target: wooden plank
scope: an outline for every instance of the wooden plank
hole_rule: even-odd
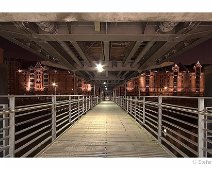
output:
[[[43,151],[38,157],[173,157],[167,151],[163,149],[154,138],[143,128],[139,125],[123,110],[114,103],[109,101],[105,101],[95,107],[79,120],[75,125],[70,128],[62,135],[52,144]]]

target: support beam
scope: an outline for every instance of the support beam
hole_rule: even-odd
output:
[[[33,49],[19,41],[15,39],[11,36],[7,36],[9,35],[5,36],[5,35],[0,33],[0,36],[10,41],[11,42],[12,42],[17,45],[30,52],[32,52],[32,53],[37,55],[46,60],[50,60],[45,56],[43,55],[39,52]]]
[[[153,41],[151,42],[149,42],[140,53],[133,63],[132,66],[133,67],[137,65],[138,63],[144,56],[148,51],[154,44],[156,42]]]
[[[121,77],[121,78],[125,78],[125,77],[129,72],[130,71],[126,71]]]
[[[86,63],[87,64],[90,66],[91,65],[91,61],[87,58],[82,50],[76,41],[71,41],[72,44],[75,48],[79,54],[80,56]]]
[[[47,42],[38,42],[36,43],[46,51],[50,54],[48,55],[50,55],[56,58],[63,64],[69,68],[71,69],[69,70],[73,70],[76,68],[68,62],[67,59],[66,59],[53,47]]]
[[[203,38],[199,39],[191,44],[191,45],[185,47],[179,51],[177,52],[176,53],[165,60],[163,61],[166,61],[171,60],[187,51],[191,49],[204,42],[205,41],[206,41],[211,38],[212,38],[212,36],[210,36]]]
[[[128,62],[134,55],[142,43],[144,41],[137,41],[134,46],[130,53],[127,57],[125,61],[124,62],[123,66],[125,66],[129,63]]]
[[[104,41],[104,58],[106,63],[110,62],[109,61],[110,49],[110,42],[108,41]]]
[[[157,51],[151,56],[147,59],[145,63],[143,63],[143,64],[140,68],[140,70],[144,70],[149,67],[149,66],[154,65],[156,64],[156,60],[160,58],[160,57],[164,55],[174,47],[178,42],[168,42],[166,43]]]
[[[106,66],[103,68],[107,71],[138,71],[138,67],[137,66],[135,67],[129,67],[131,66],[123,67],[121,66],[113,67],[109,65],[110,66]],[[96,68],[94,67],[89,67],[85,66],[81,68],[79,67],[77,67],[77,70],[84,71],[96,71]]]
[[[76,62],[79,67],[83,67],[82,63],[81,63],[77,57],[76,57],[74,53],[65,42],[58,42],[68,54],[68,56],[69,54],[71,58]]]

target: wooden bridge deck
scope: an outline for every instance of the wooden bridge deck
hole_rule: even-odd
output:
[[[104,101],[95,107],[84,116],[63,134],[52,144],[37,156],[40,157],[172,157],[172,155],[159,145],[155,139],[143,128],[132,119],[127,113],[114,103],[109,101]]]

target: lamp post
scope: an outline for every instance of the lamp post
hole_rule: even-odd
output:
[[[54,87],[55,96],[56,94],[56,89],[58,85],[54,82],[53,84],[52,82],[52,86]]]

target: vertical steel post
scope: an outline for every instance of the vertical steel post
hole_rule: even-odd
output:
[[[127,104],[127,113],[129,110],[129,100],[128,95],[126,100]]]
[[[80,96],[78,96],[78,120],[80,116]]]
[[[15,98],[14,96],[10,96],[9,99],[9,107],[10,109],[9,120],[10,118],[9,122],[10,120],[9,124],[10,126],[9,131],[9,135],[10,139],[9,140],[9,144],[10,148],[9,149],[9,153],[10,157],[15,157]]]
[[[3,114],[3,128],[5,128],[9,126],[9,122],[8,118],[9,118],[8,114]],[[9,136],[9,130],[5,129],[4,131],[3,129],[3,138],[6,138],[4,137]],[[4,140],[3,141],[3,145],[4,147],[9,145],[9,141],[10,140],[6,139]],[[3,157],[4,157],[9,154],[7,150],[4,150],[3,153]],[[8,110],[8,106],[6,103],[4,106],[3,104],[3,109],[6,110]]]
[[[86,113],[85,112],[85,108],[83,107],[85,107],[84,102],[84,96],[82,96],[82,114]]]
[[[162,127],[162,97],[159,96],[158,99],[158,140],[161,144]]]
[[[86,113],[88,111],[87,106],[87,96],[85,96],[85,107]]]
[[[69,122],[70,124],[72,120],[71,119],[72,115],[71,110],[71,96],[69,96]]]
[[[135,102],[134,105],[135,103],[135,107],[134,110],[135,112],[134,117],[136,121],[137,118],[137,109],[136,111],[137,107],[137,103],[138,105],[137,99],[137,95],[135,98]]]
[[[91,109],[90,104],[90,95],[89,97],[89,102],[88,100],[89,107],[89,111]]]
[[[143,97],[143,124],[145,124],[145,97]]]
[[[204,157],[204,122],[203,118],[204,120],[204,115],[203,115],[199,113],[198,116],[198,157]],[[204,98],[198,98],[198,110],[199,112],[203,112],[204,110]]]
[[[52,143],[56,138],[56,95],[53,95],[52,98]]]
[[[95,104],[94,99],[95,99],[94,96],[91,96],[91,108],[93,108]]]
[[[96,100],[97,103],[95,104],[99,104],[99,100],[97,95],[97,102]]]
[[[130,96],[130,113],[132,116],[132,96]]]

